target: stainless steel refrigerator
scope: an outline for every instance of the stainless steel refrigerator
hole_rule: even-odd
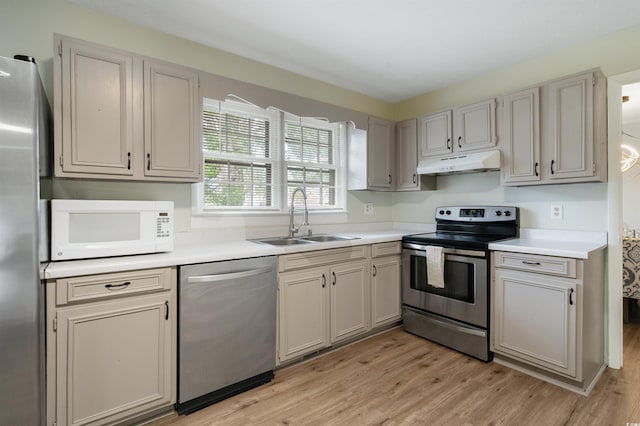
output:
[[[40,250],[40,176],[48,173],[45,155],[40,156],[41,146],[48,147],[50,138],[50,110],[35,63],[27,61],[0,57],[0,425],[36,425],[44,423],[44,292],[40,280],[41,263]]]

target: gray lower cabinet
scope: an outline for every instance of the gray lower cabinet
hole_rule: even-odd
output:
[[[401,274],[401,242],[397,241],[372,244],[371,257],[371,327],[374,328],[397,321],[401,318],[400,280]]]
[[[175,363],[176,329],[176,268],[156,269],[58,279],[47,284],[47,424],[68,425],[94,425],[111,424],[140,419],[163,410],[170,411],[176,399]]]
[[[291,254],[279,256],[278,297],[278,363],[286,362],[318,351],[322,349],[359,338],[374,329],[392,325],[400,320],[400,257],[401,243],[397,241]]]
[[[490,347],[497,358],[513,362],[519,366],[529,366],[535,372],[563,381],[581,390],[587,390],[604,363],[604,294],[603,251],[599,250],[587,260],[521,253],[493,252],[491,331]]]
[[[279,257],[278,298],[279,323],[278,328],[278,361],[282,362],[302,356],[363,333],[370,329],[370,285],[367,272],[368,268],[369,246],[356,246],[352,247],[292,254]]]
[[[516,186],[561,183],[607,181],[606,101],[606,79],[598,69],[553,81],[504,96],[504,131],[502,181],[505,186]]]

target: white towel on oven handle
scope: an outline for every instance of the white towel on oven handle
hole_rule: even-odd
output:
[[[438,288],[444,288],[445,285],[444,280],[444,258],[443,247],[437,246],[426,246],[426,259],[427,279],[427,283],[432,286]]]

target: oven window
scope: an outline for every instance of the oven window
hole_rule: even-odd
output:
[[[427,284],[427,279],[426,262],[425,257],[419,256],[411,256],[411,278],[410,285],[412,289],[462,301],[471,304],[475,303],[475,293],[474,289],[475,273],[475,268],[473,263],[445,260],[444,269],[444,280],[445,284],[444,288],[437,288]]]

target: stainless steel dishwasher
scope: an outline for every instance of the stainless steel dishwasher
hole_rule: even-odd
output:
[[[180,414],[187,414],[228,397],[270,381],[274,377],[276,341],[277,261],[275,256],[264,257],[180,266],[178,356],[178,400],[176,407]]]

